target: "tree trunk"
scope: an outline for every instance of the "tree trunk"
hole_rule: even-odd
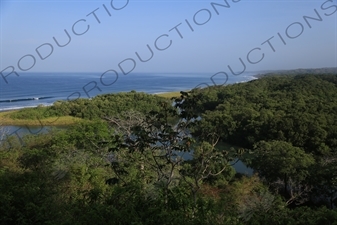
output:
[[[288,177],[287,179],[287,174],[284,174],[284,194],[287,195],[287,185],[288,187],[287,181]]]

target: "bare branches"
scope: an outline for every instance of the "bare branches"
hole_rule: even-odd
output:
[[[125,111],[127,112],[122,112],[120,116],[112,117],[106,117],[102,118],[104,119],[110,123],[115,129],[118,133],[121,133],[127,135],[131,135],[132,131],[132,128],[136,126],[140,126],[144,124],[145,120],[145,116],[141,113],[136,111]]]

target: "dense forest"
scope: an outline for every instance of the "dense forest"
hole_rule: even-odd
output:
[[[145,114],[152,110],[159,110],[160,104],[163,100],[163,98],[155,95],[149,95],[149,94],[132,91],[130,92],[126,92],[115,94],[106,94],[97,96],[89,99],[81,98],[70,101],[58,101],[49,107],[40,106],[36,108],[25,108],[11,115],[12,119],[30,119],[34,120],[38,118],[41,119],[56,116],[54,117],[65,116],[71,116],[90,120],[113,116],[119,114],[122,116],[124,112],[132,110]]]
[[[337,67],[328,67],[326,68],[310,68],[312,69],[305,68],[290,70],[276,70],[264,71],[260,71],[260,73],[256,75],[255,76],[259,78],[267,76],[284,75],[298,75],[309,74],[313,75],[330,74],[336,74],[337,72]]]
[[[242,225],[273,224],[296,225],[337,224],[337,74],[284,74],[274,76],[266,76],[250,82],[181,92],[181,96],[170,99],[138,92],[99,95],[91,99],[79,99],[72,101],[60,101],[49,107],[40,107],[20,110],[10,115],[13,119],[39,119],[58,116],[73,116],[82,120],[68,127],[34,135],[23,136],[23,144],[14,136],[9,136],[0,143],[0,224],[219,224]],[[255,170],[254,175],[240,174],[235,172],[232,165],[239,159]],[[187,159],[186,155],[192,155],[193,159]],[[234,147],[227,148],[223,143]]]

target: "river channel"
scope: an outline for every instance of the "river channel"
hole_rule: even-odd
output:
[[[17,138],[21,138],[25,135],[27,134],[31,134],[36,135],[41,133],[45,133],[53,129],[66,129],[66,127],[64,126],[42,126],[44,127],[38,126],[1,126],[0,133],[0,138],[3,137],[4,131],[8,135],[13,136]],[[239,173],[247,175],[252,175],[253,173],[253,169],[248,167],[240,160],[238,160],[233,166],[237,173]],[[192,154],[190,153],[184,153],[183,158],[186,160],[192,159]]]

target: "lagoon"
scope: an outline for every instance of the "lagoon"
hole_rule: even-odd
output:
[[[46,133],[54,129],[66,129],[66,126],[1,126],[0,129],[0,142],[2,141],[1,137],[3,137],[6,135],[12,136],[16,137],[20,139],[25,135],[28,134],[36,135],[42,133]],[[253,169],[249,167],[246,166],[245,163],[240,160],[238,160],[233,166],[237,173],[239,173],[244,174],[250,176],[253,174]],[[189,160],[192,159],[192,152],[187,152],[183,154],[178,154],[181,155],[185,160]]]

